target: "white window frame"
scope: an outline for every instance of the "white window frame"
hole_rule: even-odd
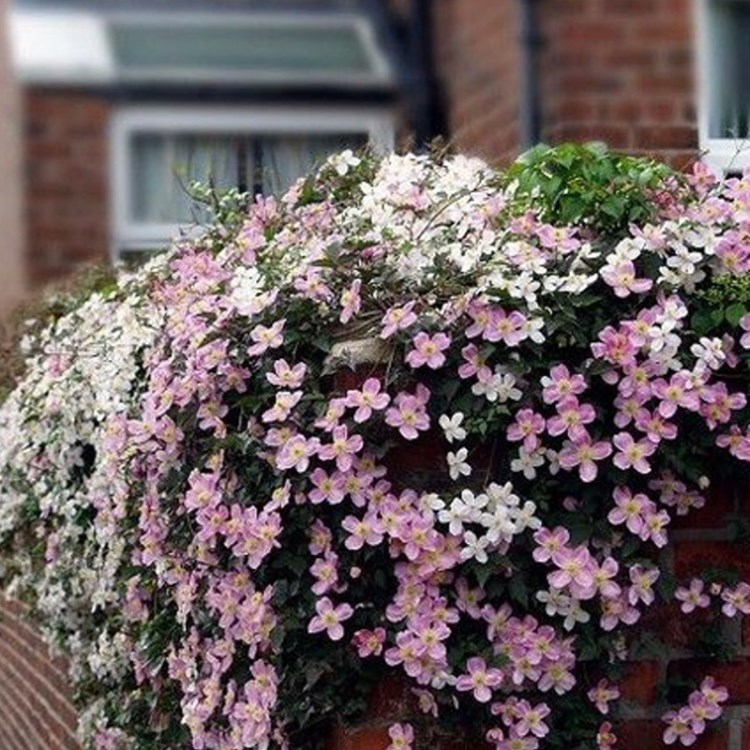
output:
[[[318,29],[350,29],[358,38],[370,67],[365,71],[292,71],[239,71],[234,69],[213,71],[195,68],[156,67],[144,72],[117,71],[120,80],[186,82],[191,83],[216,81],[275,85],[292,82],[296,85],[308,85],[335,84],[354,88],[393,83],[394,77],[392,67],[379,45],[371,22],[363,16],[351,13],[269,12],[236,13],[228,12],[208,13],[192,12],[169,14],[168,23],[175,26],[196,28],[233,26],[250,28],[279,27]],[[151,24],[165,23],[165,14],[157,12],[111,13],[105,16],[106,22],[126,21],[130,25],[148,28]]]
[[[735,139],[717,138],[710,136],[710,126],[712,102],[712,94],[715,87],[712,54],[711,10],[710,4],[716,0],[694,0],[694,19],[696,59],[695,74],[697,90],[699,146],[702,160],[720,177],[731,171],[741,171],[750,167],[750,138],[739,141]]]
[[[394,72],[376,37],[372,23],[364,15],[346,12],[329,13],[274,11],[224,12],[209,13],[198,11],[145,11],[111,12],[104,10],[85,10],[15,7],[9,10],[10,43],[14,72],[19,79],[28,84],[65,85],[80,83],[175,83],[215,82],[274,86],[283,83],[293,83],[298,86],[329,84],[365,90],[375,85],[392,85]],[[360,42],[369,64],[369,71],[305,71],[211,70],[168,67],[129,72],[119,69],[109,35],[109,26],[119,21],[146,27],[155,23],[200,28],[208,26],[262,27],[287,26],[298,28],[351,29]]]
[[[135,134],[219,134],[223,133],[255,135],[326,135],[360,133],[367,137],[377,152],[386,153],[394,148],[395,123],[393,111],[385,107],[359,108],[293,106],[197,107],[176,105],[172,106],[142,106],[121,108],[114,113],[111,124],[111,251],[112,261],[118,261],[123,251],[141,251],[164,245],[185,230],[182,224],[139,222],[134,220],[130,185],[131,147]]]

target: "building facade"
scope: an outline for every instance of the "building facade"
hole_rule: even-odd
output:
[[[17,251],[31,287],[57,280],[84,262],[124,259],[159,248],[182,227],[199,218],[185,191],[191,180],[211,178],[217,186],[276,192],[330,151],[371,141],[383,151],[404,143],[418,147],[438,135],[458,149],[503,165],[535,142],[602,140],[615,149],[656,155],[683,169],[700,154],[719,169],[736,171],[748,162],[743,148],[750,112],[744,101],[744,33],[750,34],[748,4],[735,0],[347,0],[266,3],[255,0],[157,0],[147,3],[116,0],[17,0],[10,17],[10,42],[21,99],[25,252]]]

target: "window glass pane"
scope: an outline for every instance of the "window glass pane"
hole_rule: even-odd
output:
[[[745,139],[750,135],[750,4],[733,0],[717,0],[711,4],[710,52],[710,72],[712,91],[710,110],[709,135],[714,138]]]
[[[232,188],[272,194],[281,194],[300,177],[308,174],[330,155],[345,148],[358,149],[367,144],[366,134],[300,135],[279,136],[209,135],[154,133],[137,133],[132,139],[130,170],[130,192],[133,220],[138,223],[159,224],[186,224],[204,221],[206,216],[187,191],[191,182],[211,183],[219,191]]]
[[[154,223],[185,223],[202,220],[200,211],[188,193],[188,187],[192,181],[211,182],[218,190],[236,187],[247,179],[247,155],[246,140],[243,136],[143,133],[133,136],[131,155],[131,179],[130,184],[133,219],[139,222]]]
[[[116,61],[125,73],[141,73],[182,70],[197,71],[222,71],[249,75],[266,72],[359,73],[371,72],[371,65],[358,33],[350,26],[299,25],[274,23],[229,25],[168,23],[161,21],[137,24],[132,22],[116,21],[111,25],[110,32]]]
[[[256,171],[260,172],[260,182],[264,192],[278,194],[283,192],[294,183],[296,179],[309,173],[330,155],[346,148],[357,149],[367,144],[367,138],[364,134],[348,134],[297,136],[269,136],[263,137]]]

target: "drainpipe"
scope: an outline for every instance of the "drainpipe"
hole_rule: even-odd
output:
[[[524,151],[540,142],[542,135],[542,121],[539,64],[539,53],[542,43],[542,36],[539,29],[538,6],[538,0],[519,0],[520,6],[520,34],[522,75],[523,81],[522,86],[520,110],[521,126],[521,146]]]
[[[443,133],[443,119],[435,66],[434,51],[432,0],[414,0],[410,3],[408,24],[409,52],[407,57],[409,64],[407,93],[411,100],[412,123],[417,150],[426,150],[432,140]]]

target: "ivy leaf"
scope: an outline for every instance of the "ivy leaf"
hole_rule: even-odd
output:
[[[725,318],[725,313],[723,309],[718,309],[711,311],[711,318],[713,323],[713,327],[716,327],[722,324]]]
[[[738,302],[728,306],[724,312],[726,320],[733,326],[738,326],[741,318],[747,313],[747,309],[744,304]]]
[[[508,580],[508,591],[511,598],[524,607],[528,607],[529,597],[529,591],[524,576],[517,573]]]
[[[712,312],[708,310],[698,310],[691,318],[691,326],[697,335],[705,335],[713,329],[715,325]]]

